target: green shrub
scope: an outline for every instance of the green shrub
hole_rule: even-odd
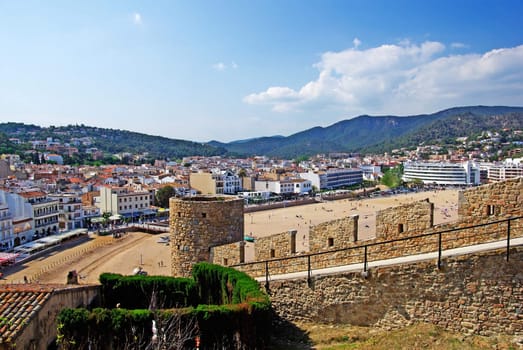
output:
[[[117,274],[113,274],[105,273],[100,276],[100,281],[102,285],[102,305],[109,308],[119,306],[123,308],[134,309],[155,308],[168,308],[192,306],[197,305],[197,300],[196,285],[194,279],[184,278],[177,278],[161,276],[124,276]],[[155,305],[151,305],[152,300]]]
[[[177,328],[175,336],[185,336],[177,347],[182,348],[194,348],[193,338],[197,333],[201,340],[200,349],[229,348],[263,349],[270,333],[271,313],[270,301],[266,293],[261,290],[258,283],[246,274],[233,269],[206,263],[199,263],[193,267],[193,278],[178,278],[155,276],[127,276],[105,273],[100,276],[102,308],[97,308],[90,311],[83,309],[65,309],[60,312],[58,319],[58,338],[61,349],[80,349],[88,347],[92,349],[144,349],[151,346],[153,319],[158,325],[159,331],[165,331],[166,324],[170,330],[175,322]],[[195,322],[195,326],[190,328],[191,322]]]

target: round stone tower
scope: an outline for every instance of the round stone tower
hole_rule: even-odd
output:
[[[171,266],[172,275],[178,277],[187,277],[191,275],[192,266],[196,263],[203,261],[210,261],[211,255],[211,247],[240,241],[244,240],[244,199],[233,196],[195,196],[197,197],[175,198],[170,198],[170,222]]]

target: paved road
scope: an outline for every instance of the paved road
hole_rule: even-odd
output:
[[[503,240],[499,241],[445,250],[442,251],[442,257],[458,256],[502,248],[506,248],[507,244],[507,240]],[[367,265],[369,269],[375,267],[386,266],[411,263],[435,259],[438,259],[438,251],[434,252],[388,259],[384,260],[370,261]],[[336,274],[344,272],[352,272],[363,271],[363,263],[354,264],[327,268],[314,270],[311,271],[311,276],[316,276],[332,274]],[[307,277],[307,271],[306,271],[269,276],[269,281],[281,280]],[[523,237],[513,238],[510,241],[510,247],[523,245]],[[266,277],[259,277],[255,279],[260,282],[265,281]]]

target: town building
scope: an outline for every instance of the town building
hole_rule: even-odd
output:
[[[363,164],[358,167],[362,170],[363,180],[372,181],[377,181],[383,174],[381,170],[381,166],[372,164],[370,165],[363,165]]]
[[[26,202],[30,204],[32,208],[32,217],[34,221],[34,234],[35,238],[45,236],[59,232],[59,201],[49,198],[45,192],[37,191],[28,191],[26,192],[21,192],[19,195],[24,198]]]
[[[83,223],[84,221],[82,206],[82,200],[81,196],[76,194],[70,193],[62,193],[58,194],[50,194],[49,197],[58,201],[59,203],[59,228],[67,230],[71,230],[84,227]]]
[[[154,203],[154,198],[153,193],[147,191],[133,192],[127,187],[106,187],[100,187],[100,194],[99,201],[95,202],[99,206],[101,213],[111,213],[111,215],[120,215],[129,218],[137,218],[139,217],[153,214],[151,207]]]
[[[242,183],[240,177],[235,174],[231,171],[226,170],[224,171],[200,172],[190,174],[190,186],[198,191],[202,194],[207,195],[230,194],[235,194],[242,190]]]
[[[487,177],[490,182],[496,182],[503,181],[514,178],[521,177],[523,176],[523,164],[519,161],[516,162],[512,161],[510,162],[506,162],[498,164],[493,164],[487,167]]]
[[[300,196],[308,194],[312,191],[312,185],[311,181],[304,179],[287,179],[281,180],[265,179],[255,180],[255,191],[264,192],[270,192],[275,193],[284,197],[291,197]]]
[[[460,163],[439,162],[435,163],[423,162],[408,162],[404,163],[403,181],[421,181],[426,184],[463,186],[464,185],[480,185],[480,170],[478,164],[468,161]]]
[[[14,246],[14,236],[13,229],[12,216],[9,210],[8,204],[4,202],[0,202],[0,251],[9,250]]]
[[[362,169],[350,168],[332,168],[325,171],[311,171],[304,173],[300,173],[299,176],[303,179],[311,181],[313,187],[319,190],[329,190],[363,183],[363,173]]]
[[[34,233],[34,224],[32,206],[22,197],[17,194],[0,190],[0,203],[3,203],[8,209],[6,220],[8,221],[9,216],[11,217],[12,231],[12,236],[6,236],[3,242],[8,244],[9,248],[15,247],[32,240]]]

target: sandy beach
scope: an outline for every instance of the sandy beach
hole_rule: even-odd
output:
[[[114,238],[110,236],[90,236],[88,240],[71,248],[52,252],[34,260],[4,270],[4,277],[0,283],[24,283],[24,275],[28,281],[37,281],[43,283],[65,283],[68,271],[77,270],[80,284],[98,283],[99,275],[104,272],[112,272],[130,275],[136,267],[140,266],[151,275],[170,275],[170,246],[159,242],[160,236],[139,232],[131,232],[120,238]],[[359,235],[362,240],[374,238],[376,212],[383,209],[428,198],[435,205],[434,224],[448,223],[457,220],[457,190],[439,190],[437,191],[412,193],[391,196],[357,200],[340,200],[257,212],[245,214],[245,235],[250,235],[256,238],[294,229],[298,231],[297,240],[298,251],[307,251],[309,227],[331,220],[359,214]],[[251,260],[254,254],[253,243],[246,243],[246,261]]]

